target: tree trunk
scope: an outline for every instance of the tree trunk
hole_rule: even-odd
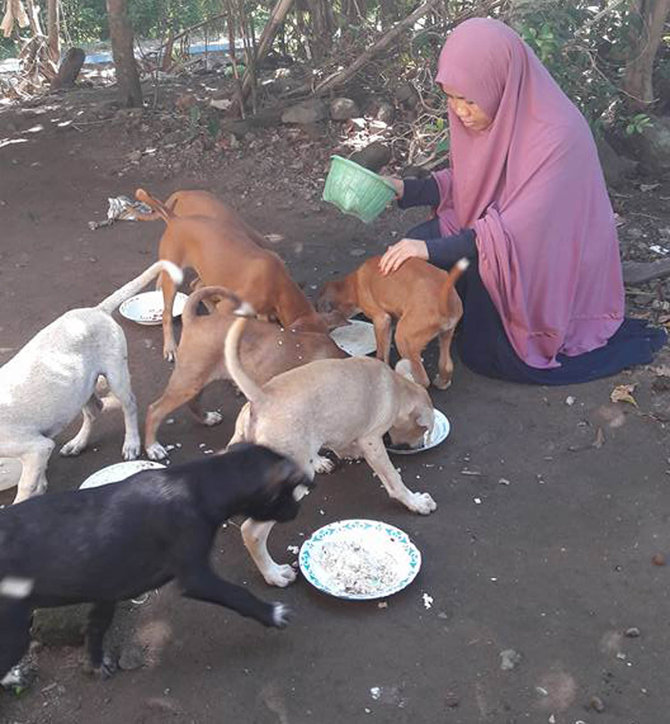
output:
[[[43,32],[39,20],[38,9],[32,0],[26,0],[26,7],[32,33],[33,37],[39,36],[43,36]]]
[[[333,25],[334,25],[331,5],[329,0],[308,0],[311,24],[310,45],[313,60],[317,63],[321,62],[326,56],[330,50],[332,45]]]
[[[49,56],[52,61],[57,64],[60,58],[59,27],[59,5],[58,0],[47,0],[47,31]]]
[[[639,33],[631,29],[629,59],[625,68],[623,88],[631,97],[631,103],[636,107],[645,109],[655,101],[652,82],[653,65],[656,54],[663,36],[664,26],[670,10],[670,0],[636,0],[636,9],[640,16],[642,27]]]
[[[117,85],[121,104],[130,107],[137,107],[142,105],[142,94],[139,76],[133,50],[133,32],[127,13],[127,5],[126,0],[106,0],[113,57],[116,71]]]
[[[347,67],[325,79],[317,85],[313,92],[317,95],[322,95],[345,83],[351,78],[377,54],[389,47],[401,33],[430,11],[439,0],[426,0],[420,5],[413,12],[386,32],[371,46],[352,63]],[[293,93],[297,93],[307,89],[304,85]]]
[[[255,55],[254,66],[259,65],[269,51],[276,34],[280,26],[282,26],[288,12],[294,0],[278,0],[262,33],[259,43],[255,50]],[[242,98],[246,98],[251,89],[252,83],[251,68],[247,68],[244,73],[241,92]]]

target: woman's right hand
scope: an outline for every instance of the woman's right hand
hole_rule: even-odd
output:
[[[394,187],[396,194],[396,200],[402,199],[404,192],[404,182],[401,178],[389,176],[382,176],[383,179]]]

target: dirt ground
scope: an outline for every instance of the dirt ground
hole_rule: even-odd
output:
[[[451,723],[659,724],[668,720],[667,660],[670,568],[652,564],[655,554],[670,555],[669,509],[670,465],[668,384],[658,371],[640,369],[592,384],[554,389],[507,384],[475,376],[457,362],[454,385],[446,392],[431,390],[435,405],[446,413],[453,427],[448,441],[430,453],[395,459],[409,487],[433,494],[439,509],[428,517],[415,516],[389,500],[365,464],[344,464],[331,476],[320,476],[297,521],[277,528],[270,539],[274,555],[283,562],[296,557],[287,550],[327,522],[360,516],[386,521],[405,530],[422,550],[423,567],[415,583],[385,603],[349,603],[322,596],[301,579],[285,591],[268,589],[245,552],[234,521],[220,531],[216,555],[217,570],[263,597],[288,603],[296,614],[287,630],[271,631],[216,606],[180,599],[169,585],[143,604],[122,606],[111,639],[117,651],[139,646],[144,665],[99,683],[81,672],[77,648],[46,647],[37,652],[38,678],[22,696],[0,693],[0,721],[20,724],[94,722],[101,724],[165,722],[287,724],[356,722]],[[228,200],[263,232],[284,235],[277,247],[309,294],[324,280],[351,269],[421,218],[422,213],[391,210],[369,227],[318,201],[319,173],[314,173],[313,194],[286,184],[285,163],[273,160],[271,147],[227,152],[219,166],[172,175],[126,163],[139,138],[114,123],[58,127],[65,110],[57,104],[44,114],[0,114],[0,363],[5,361],[38,330],[68,308],[92,305],[154,261],[161,224],[121,223],[92,232],[86,222],[104,218],[108,198],[145,186],[163,197],[178,187],[207,188]],[[242,400],[227,385],[215,385],[206,393],[209,406],[223,410],[224,422],[216,428],[197,427],[186,410],[179,410],[158,436],[164,444],[183,444],[170,455],[173,462],[186,461],[227,443]],[[52,458],[49,468],[50,491],[73,489],[92,471],[121,459],[122,417],[115,413],[99,421],[91,448],[76,459]],[[119,318],[127,336],[134,387],[141,410],[159,395],[171,369],[161,358],[161,328],[136,326]],[[632,186],[616,203],[636,234],[621,230],[625,253],[640,240],[661,243],[660,228],[670,226],[670,207],[661,187],[645,193]],[[634,382],[637,405],[609,402],[612,388]],[[512,649],[522,657],[511,670],[501,668],[501,652]],[[12,490],[0,494],[0,504],[12,501]]]

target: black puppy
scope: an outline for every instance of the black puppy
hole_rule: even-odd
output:
[[[132,598],[175,579],[186,597],[224,605],[267,626],[285,627],[288,612],[284,604],[263,602],[248,591],[218,577],[210,568],[209,555],[218,526],[235,514],[259,520],[289,521],[297,515],[300,487],[313,485],[291,460],[263,446],[240,444],[224,454],[170,468],[142,471],[119,483],[86,490],[44,495],[0,510],[0,679],[17,664],[28,648],[31,615],[34,608],[93,602],[88,622],[86,648],[92,670],[104,676],[113,673],[113,664],[103,656],[103,638],[111,622],[117,601]],[[5,676],[5,685],[13,683],[11,676]]]

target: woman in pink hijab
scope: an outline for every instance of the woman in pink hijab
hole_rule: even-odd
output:
[[[509,27],[494,19],[476,18],[464,22],[451,33],[440,54],[436,79],[448,96],[452,166],[423,180],[394,178],[401,208],[425,204],[435,207],[436,217],[412,230],[406,238],[388,248],[380,264],[383,273],[393,272],[408,258],[416,255],[446,269],[464,255],[473,261],[459,289],[465,305],[460,340],[461,358],[470,368],[487,376],[541,384],[566,384],[607,376],[633,364],[648,363],[665,341],[665,333],[636,320],[624,320],[624,291],[615,222],[592,135],[585,120],[523,40]]]

